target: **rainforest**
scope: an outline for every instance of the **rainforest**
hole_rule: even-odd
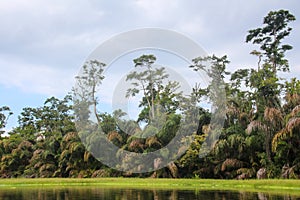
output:
[[[7,133],[4,130],[12,113],[9,105],[1,105],[0,110],[0,178],[96,178],[113,177],[221,179],[272,179],[277,178],[300,179],[300,82],[298,78],[285,78],[291,67],[285,53],[293,53],[291,45],[284,42],[292,31],[290,23],[297,19],[287,10],[270,11],[264,18],[262,26],[248,31],[244,40],[256,49],[249,53],[258,59],[251,67],[247,66],[231,72],[226,66],[231,62],[227,55],[210,55],[203,57],[195,57],[187,68],[194,72],[204,71],[211,80],[207,86],[195,85],[188,98],[177,92],[178,82],[174,81],[164,82],[168,78],[168,74],[163,67],[159,68],[155,66],[156,56],[152,54],[143,54],[132,61],[133,65],[139,69],[127,75],[126,80],[131,81],[131,88],[126,91],[126,98],[141,94],[142,98],[139,104],[141,110],[136,121],[123,119],[124,111],[116,110],[112,113],[103,112],[97,108],[102,99],[95,98],[95,89],[105,78],[103,72],[107,64],[95,59],[85,63],[81,75],[76,77],[78,85],[63,98],[50,97],[39,107],[24,107],[18,118],[18,126]],[[110,167],[102,163],[93,152],[95,150],[105,152],[109,150],[98,145],[100,140],[108,140],[120,149],[141,154],[156,151],[167,145],[174,138],[182,120],[193,121],[190,107],[198,109],[196,123],[188,123],[196,129],[192,134],[180,138],[179,144],[190,140],[189,145],[177,159],[162,166],[160,160],[155,158],[148,163],[142,163],[132,166],[137,158],[128,156],[121,163],[122,171]],[[211,123],[213,111],[198,105],[204,99],[208,100],[224,113],[223,126],[215,132]],[[219,98],[213,91],[217,91],[220,85],[224,86],[224,104],[218,104]],[[206,138],[212,137],[218,133],[218,140],[211,144],[206,144]],[[82,126],[97,127],[88,131],[80,130]],[[88,120],[92,114],[96,117],[94,123]],[[141,173],[136,173],[135,167],[145,170]],[[164,109],[164,116],[159,110]],[[143,127],[136,126],[142,122]],[[183,130],[189,130],[189,126]],[[178,152],[183,151],[179,147]]]

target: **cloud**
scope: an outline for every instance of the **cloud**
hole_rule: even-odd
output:
[[[54,96],[58,95],[59,96],[66,95],[70,91],[73,84],[73,76],[72,71],[64,69],[58,69],[52,66],[40,65],[36,65],[28,63],[25,63],[21,60],[12,57],[8,57],[0,56],[0,68],[1,72],[0,77],[0,85],[4,85],[6,87],[16,87],[20,89],[24,92],[31,93],[36,93],[50,96],[54,95]]]
[[[155,21],[160,23],[165,21],[169,21],[172,17],[173,18],[180,5],[178,0],[163,0],[165,1],[157,0],[135,0],[135,4],[140,14],[144,16],[147,20]]]
[[[103,28],[99,29],[101,23],[104,15],[104,11],[94,9],[90,4],[83,1],[78,1],[75,3],[72,1],[47,1],[43,2],[34,0],[28,2],[23,6],[23,1],[13,0],[9,2],[3,1],[0,4],[0,21],[1,25],[0,30],[0,52],[22,57],[24,60],[28,59],[32,62],[49,62],[55,67],[54,60],[67,62],[72,61],[72,55],[74,59],[79,55],[86,56],[88,50],[90,50],[105,37],[105,32]],[[62,58],[69,58],[67,60]]]
[[[188,36],[200,44],[210,54],[228,54],[233,68],[251,64],[255,64],[255,59],[248,52],[256,47],[244,44],[244,38],[248,30],[260,26],[263,18],[268,11],[281,8],[289,9],[296,15],[299,10],[299,4],[297,0],[283,1],[273,0],[244,2],[231,0],[207,1],[192,0],[188,2],[176,0],[139,0],[117,1],[79,0],[75,2],[71,0],[63,1],[56,0],[48,1],[30,0],[32,1],[13,0],[0,2],[0,59],[1,79],[0,83],[20,88],[27,91],[45,94],[64,93],[69,82],[79,70],[80,66],[97,45],[122,31],[126,31],[142,27],[160,27],[178,31]],[[294,24],[294,31],[289,42],[295,45],[299,43],[299,21]],[[290,54],[292,66],[299,66],[300,61],[297,55],[300,50],[296,45]],[[62,87],[57,86],[56,83],[61,83]]]

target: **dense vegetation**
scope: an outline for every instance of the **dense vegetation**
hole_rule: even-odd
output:
[[[157,58],[153,55],[144,55],[134,60],[135,66],[145,69],[142,71],[135,71],[127,76],[127,80],[132,82],[132,88],[127,91],[128,98],[142,92],[143,96],[140,106],[141,110],[137,121],[146,124],[144,129],[137,127],[133,121],[121,119],[124,113],[118,110],[113,113],[103,113],[97,110],[99,102],[95,96],[95,89],[104,78],[103,71],[105,64],[98,61],[90,61],[85,64],[82,76],[77,76],[78,86],[72,90],[74,96],[67,95],[63,100],[52,97],[46,100],[43,106],[36,108],[24,108],[19,117],[19,125],[6,136],[2,136],[0,142],[0,177],[116,177],[120,176],[137,177],[192,177],[233,179],[255,178],[258,172],[259,178],[299,178],[300,172],[300,82],[297,78],[287,80],[279,76],[283,72],[289,72],[290,67],[285,53],[293,47],[282,43],[292,30],[289,23],[295,20],[295,16],[284,10],[268,13],[263,22],[263,27],[250,30],[245,41],[258,45],[260,49],[250,52],[259,59],[252,68],[239,69],[231,73],[227,71],[228,59],[226,55],[219,57],[215,55],[193,59],[191,69],[197,71],[204,70],[211,78],[210,84],[205,88],[196,85],[189,99],[184,99],[188,104],[184,107],[178,107],[184,98],[181,93],[175,90],[178,86],[178,82],[172,81],[162,84],[168,77],[164,68],[155,68],[154,64]],[[166,145],[175,135],[181,120],[189,120],[191,116],[189,107],[198,106],[198,128],[193,135],[193,141],[185,153],[176,161],[169,163],[167,167],[161,169],[157,166],[151,166],[155,172],[136,174],[130,172],[130,164],[135,158],[129,158],[121,164],[126,172],[115,171],[99,162],[81,142],[83,137],[93,146],[97,145],[96,133],[88,133],[76,130],[75,121],[78,128],[87,121],[93,111],[96,117],[96,123],[102,130],[101,134],[110,141],[119,147],[132,152],[142,153],[154,151]],[[210,136],[211,132],[210,121],[212,116],[209,110],[199,107],[199,102],[206,98],[214,103],[218,100],[212,93],[220,82],[225,86],[226,104],[222,107],[225,111],[225,121],[218,140],[204,156],[198,156],[203,152],[205,138]],[[3,105],[0,109],[0,129],[4,128],[11,113],[9,107]],[[166,122],[159,131],[155,125],[161,121],[161,117],[165,117]],[[157,104],[161,105],[168,116],[161,116]],[[146,138],[136,137],[142,134],[151,136]],[[208,69],[204,63],[211,63]],[[92,107],[92,111],[85,109]],[[140,167],[147,167],[141,163]]]

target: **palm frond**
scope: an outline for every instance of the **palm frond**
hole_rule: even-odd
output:
[[[288,122],[286,126],[287,131],[291,134],[293,133],[293,131],[297,129],[300,130],[300,118],[298,117],[293,117],[295,118],[291,118]]]
[[[256,131],[266,131],[267,129],[267,128],[261,121],[255,120],[253,122],[252,120],[248,126],[247,125],[246,133],[249,134],[250,134]]]
[[[32,143],[26,140],[22,141],[18,146],[18,149],[20,149],[24,150],[32,147],[34,145]]]
[[[76,132],[71,132],[67,133],[63,138],[63,141],[66,142],[76,139],[77,139],[78,135]]]
[[[286,128],[283,128],[283,129],[276,133],[273,138],[272,141],[272,151],[275,152],[276,152],[279,141],[283,140],[283,139],[287,138],[287,136],[288,132]]]
[[[70,155],[70,154],[69,150],[65,150],[61,153],[60,158],[61,160]]]
[[[73,142],[72,144],[71,142],[70,148],[70,152],[71,154],[78,151],[83,151],[84,148],[81,142]]]
[[[116,141],[121,144],[123,142],[123,138],[122,137],[119,133],[115,131],[112,131],[108,133],[107,138],[108,140],[112,142],[115,141]]]
[[[243,162],[239,160],[235,159],[228,159],[230,158],[226,159],[222,164],[221,169],[221,171],[225,172],[223,171],[230,171],[234,169],[238,169],[243,167]]]
[[[211,132],[211,125],[209,124],[210,125],[206,125],[202,126],[202,132],[207,135]]]
[[[273,108],[267,107],[264,112],[264,119],[268,122],[272,124],[276,127],[281,127],[283,121],[283,117],[281,111],[275,108]]]
[[[275,152],[277,148],[279,141],[286,139],[290,137],[293,137],[293,134],[300,131],[300,118],[298,117],[292,117],[287,123],[285,127],[286,128],[284,128],[274,135],[272,142],[272,151]],[[300,111],[300,107],[298,106],[296,106],[291,113],[291,116],[295,115]]]
[[[129,150],[131,151],[138,152],[143,150],[144,149],[144,145],[140,139],[134,139],[129,145]]]
[[[291,117],[295,117],[298,116],[298,115],[300,111],[300,105],[298,105],[295,107],[294,108],[291,112]]]
[[[89,158],[93,155],[88,151],[85,151],[84,156],[84,162],[88,162]]]
[[[170,171],[173,178],[177,178],[178,176],[178,169],[175,163],[173,162],[172,162],[167,165],[169,166],[167,166]]]
[[[150,137],[148,137],[146,141],[146,145],[149,147],[156,148],[160,148],[162,145],[157,138],[158,137],[152,136]]]
[[[244,112],[242,112],[241,114],[240,112],[239,119],[241,121],[247,121],[249,118],[249,114]]]

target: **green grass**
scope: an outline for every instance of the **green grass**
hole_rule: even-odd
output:
[[[287,193],[296,195],[300,195],[300,180],[267,179],[263,180],[227,180],[205,179],[155,179],[145,178],[147,179],[139,178],[105,178],[83,179],[59,178],[31,179],[21,179],[17,178],[15,179],[0,179],[0,190],[21,188],[48,187],[61,187],[90,186],[96,186],[102,188],[124,188],[147,189],[170,189],[193,190],[239,190],[253,192],[283,193]]]

